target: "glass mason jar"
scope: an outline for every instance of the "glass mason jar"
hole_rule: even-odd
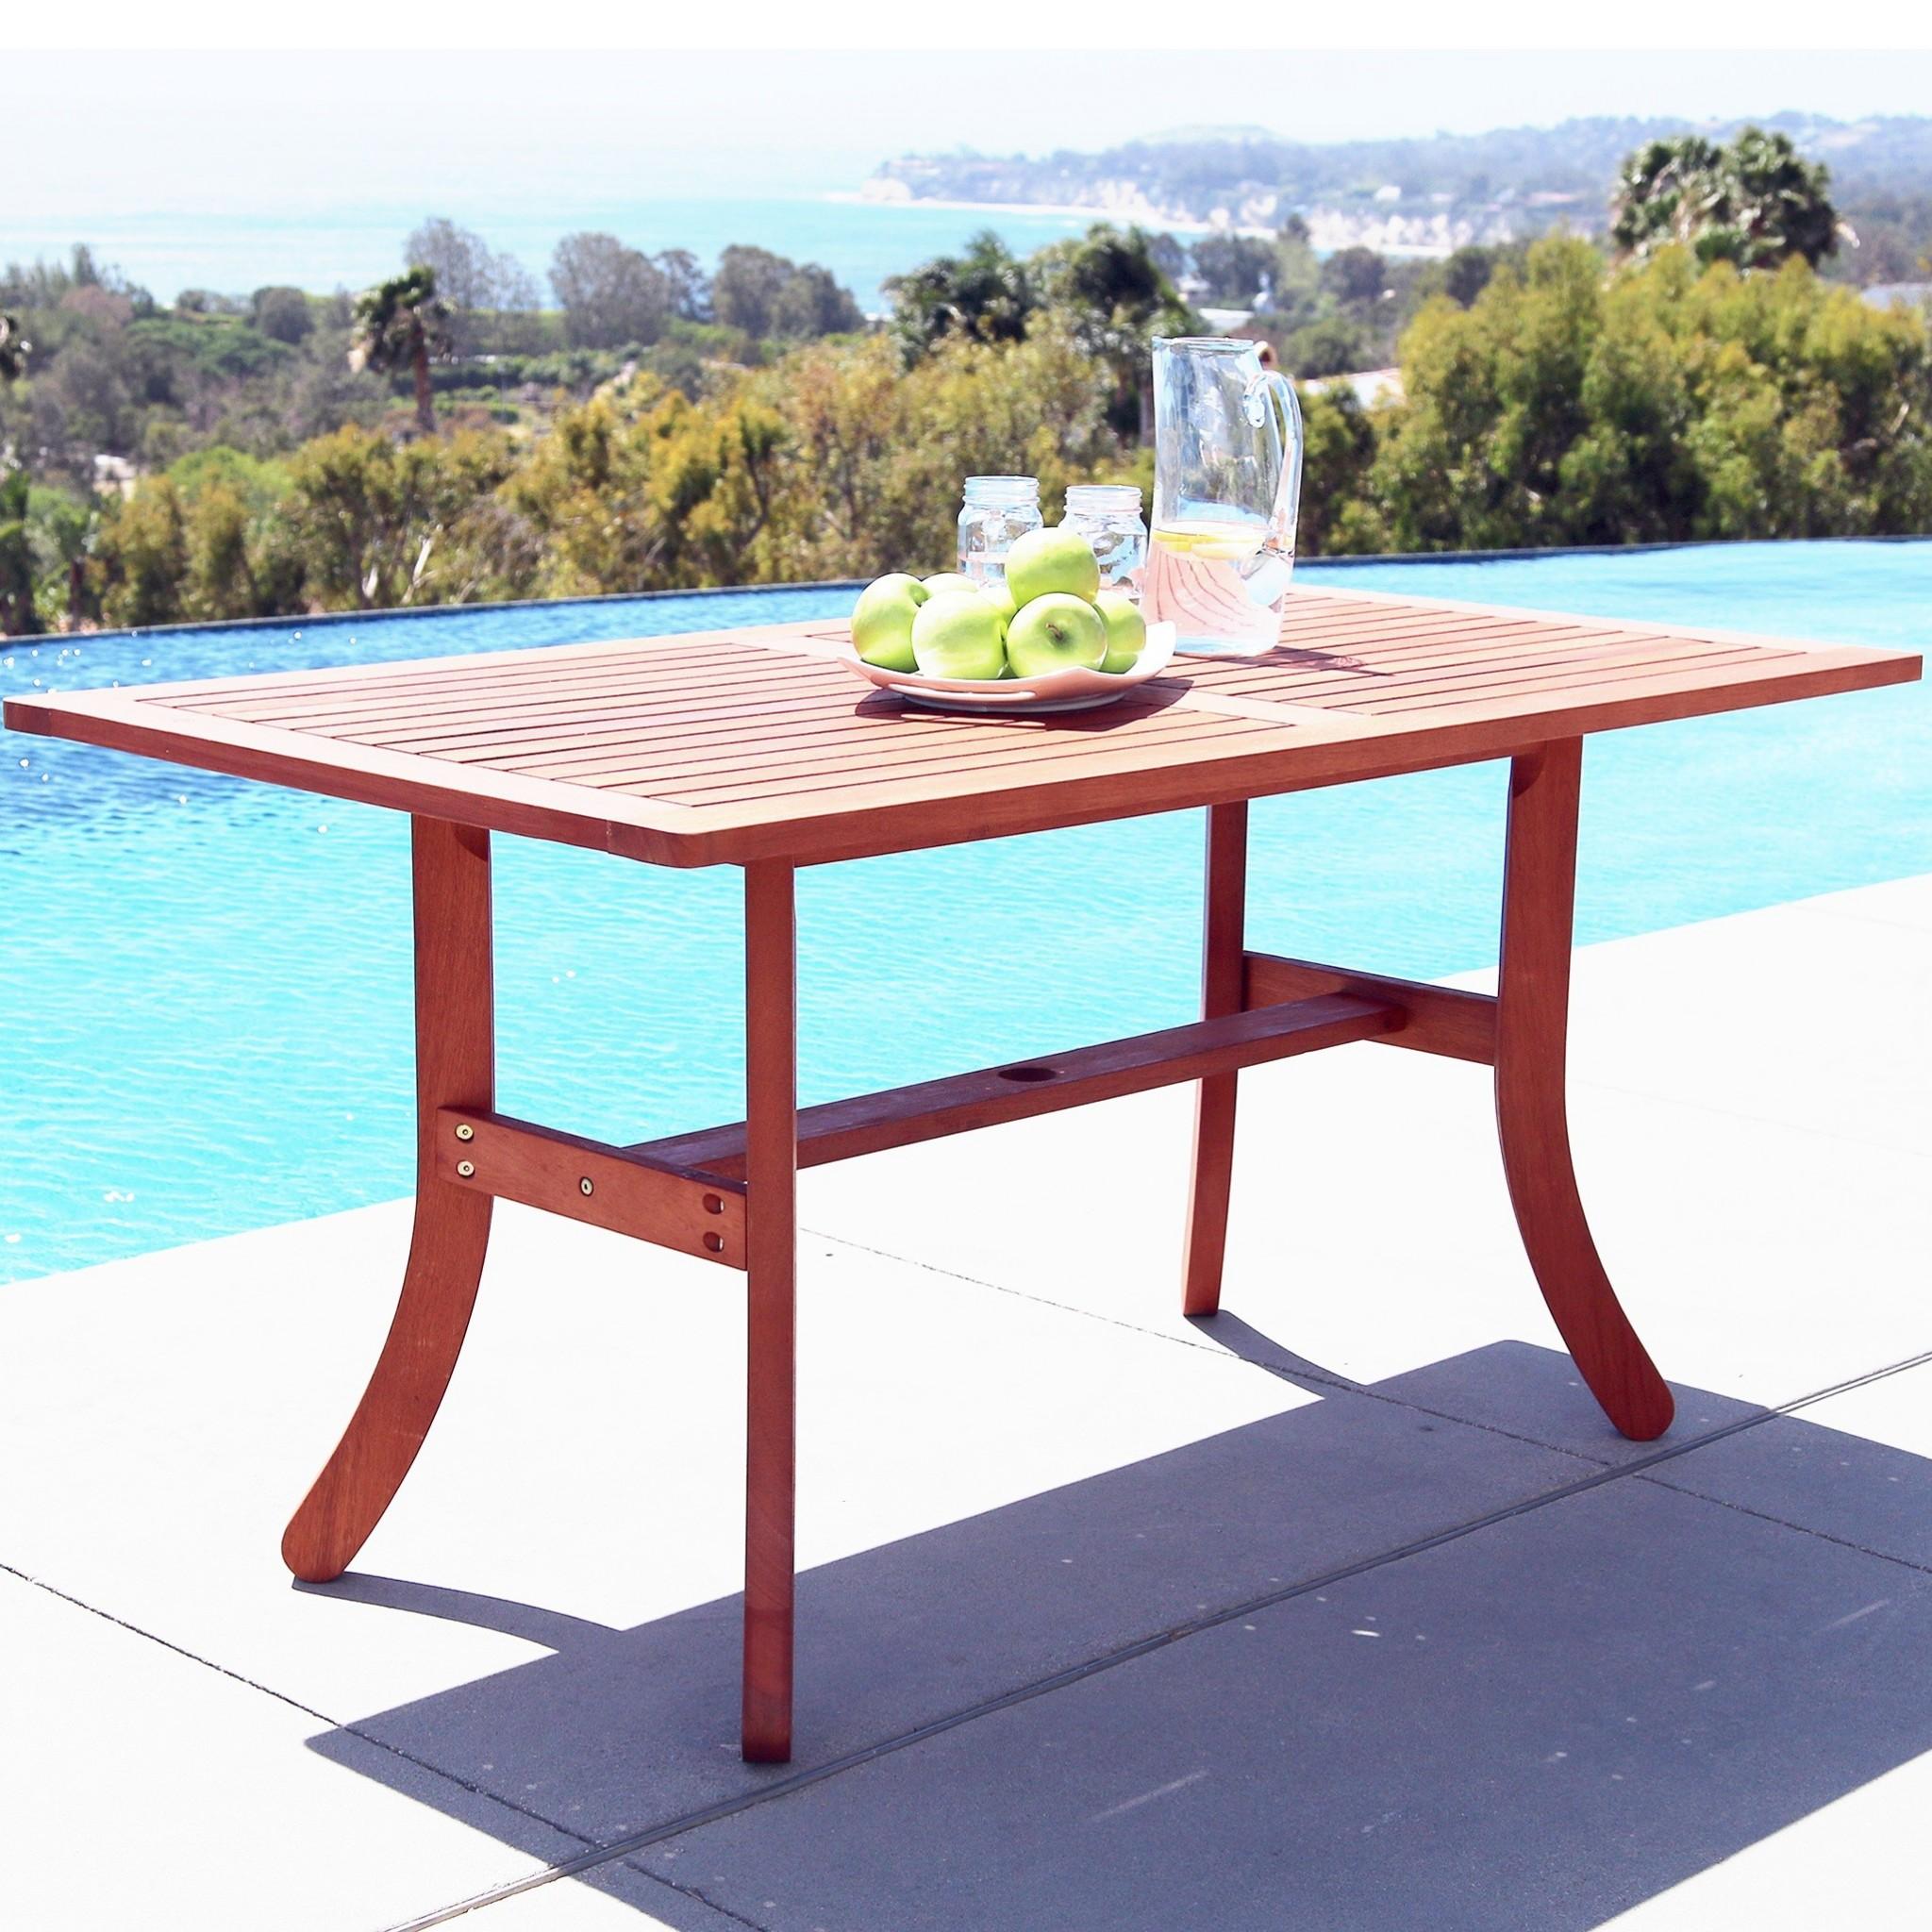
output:
[[[1063,523],[1086,537],[1099,563],[1101,588],[1123,591],[1138,602],[1148,551],[1148,531],[1141,513],[1141,491],[1134,485],[1075,485],[1068,487]]]
[[[964,487],[964,504],[958,518],[958,569],[976,583],[1004,582],[1006,554],[1019,538],[1042,526],[1038,480],[1032,476],[994,475],[967,477]]]

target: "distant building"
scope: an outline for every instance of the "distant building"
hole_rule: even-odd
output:
[[[1932,282],[1907,282],[1870,286],[1860,291],[1860,299],[1867,305],[1883,309],[1898,304],[1913,307],[1924,306],[1932,301]]]
[[[93,457],[94,488],[97,491],[127,497],[132,494],[138,474],[134,464],[127,458],[117,455],[102,453]]]
[[[1353,391],[1358,403],[1365,408],[1402,402],[1406,396],[1401,371],[1397,366],[1380,369],[1309,379],[1302,383],[1301,388],[1315,393],[1344,387]]]

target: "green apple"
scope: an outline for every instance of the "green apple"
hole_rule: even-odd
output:
[[[1100,669],[1108,654],[1108,634],[1106,623],[1092,604],[1071,594],[1052,593],[1024,602],[1007,632],[1007,655],[1015,675],[1024,678],[1074,668]]]
[[[1101,591],[1094,603],[1107,630],[1107,654],[1100,669],[1110,674],[1121,674],[1131,670],[1145,647],[1147,633],[1146,622],[1138,606],[1124,592],[1112,590]]]
[[[979,680],[998,679],[1007,668],[1003,643],[1005,626],[999,607],[974,588],[962,591],[942,592],[928,599],[920,608],[912,627],[912,645],[918,671],[925,675]]]
[[[1062,525],[1029,532],[1013,543],[1006,558],[1006,575],[1017,606],[1023,607],[1034,600],[1050,594],[1068,594],[1092,602],[1099,590],[1099,565],[1090,542],[1078,530]]]
[[[924,585],[906,573],[891,573],[869,584],[856,604],[852,621],[853,642],[861,660],[892,671],[912,672],[916,667],[912,641],[913,622],[929,594]]]
[[[975,581],[958,573],[944,573],[923,579],[927,597],[959,591],[977,591],[980,587]]]
[[[981,588],[982,593],[991,599],[1000,610],[1003,624],[1009,625],[1018,608],[1009,586],[1002,579],[987,581]]]

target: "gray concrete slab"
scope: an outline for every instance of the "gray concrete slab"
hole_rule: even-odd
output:
[[[1932,1575],[1932,1363],[1870,1384],[1709,1444],[1657,1469],[1651,1479],[1841,1540],[1862,1549],[1912,1564]]]
[[[428,1795],[443,1779],[375,1745],[347,1740],[333,1762],[303,1747],[320,1726],[313,1715],[8,1574],[0,1577],[0,1923],[23,1932],[375,1932],[399,1919],[530,1873],[582,1848],[567,1836],[456,1787]]]
[[[1901,1566],[1641,1481],[1623,1479],[1173,1645],[641,1853],[638,1859],[773,1932],[891,1927],[900,1932],[1050,1924],[1058,1932],[1440,1928],[1579,1932],[1672,1888],[1932,1750],[1932,1583]],[[1841,1922],[1867,1924],[1863,1874],[1839,1873]]]
[[[863,1750],[1224,1610],[1525,1501],[1592,1472],[1582,1460],[1368,1396],[1341,1393],[806,1571],[798,1581],[798,1687],[794,1772]],[[557,1638],[554,1654],[403,1706],[357,1713],[354,1739],[374,1738],[602,1842],[771,1784],[778,1774],[744,1767],[737,1757],[739,1608],[734,1596],[625,1628],[580,1627]],[[389,1609],[520,1626],[530,1608],[403,1582],[345,1580],[341,1592]]]

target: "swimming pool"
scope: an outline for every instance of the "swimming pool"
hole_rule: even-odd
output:
[[[0,1281],[390,1198],[409,1189],[411,1152],[407,825],[398,816],[48,740],[0,738],[0,950],[8,1021],[0,1052]],[[1193,1016],[1200,817],[1183,814],[809,871],[800,882],[802,1089],[808,1102],[1167,1024]],[[1932,693],[1920,685],[1609,735],[1591,741],[1582,839],[1577,936],[1600,940],[1932,869]],[[739,1116],[741,1068],[733,1002],[691,991],[739,984],[740,920],[736,872],[674,873],[506,838],[496,842],[501,1108],[620,1142]],[[1257,946],[1430,977],[1493,959],[1504,768],[1488,765],[1267,802],[1254,815],[1250,928]],[[1357,587],[1882,644],[1920,645],[1932,626],[1932,542],[1737,546],[1522,560],[1305,568],[1306,577]],[[805,590],[0,644],[0,691],[207,676],[276,665],[359,662],[823,615],[850,608],[850,591]]]

